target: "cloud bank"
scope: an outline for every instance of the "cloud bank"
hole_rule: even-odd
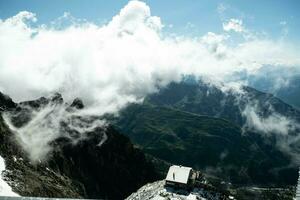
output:
[[[259,105],[250,103],[251,104],[246,105],[246,108],[242,111],[242,115],[245,117],[246,121],[245,126],[249,127],[247,128],[252,128],[266,134],[273,134],[275,133],[283,135],[287,135],[291,132],[296,130],[297,128],[297,122],[292,119],[290,119],[287,117],[275,112],[276,111],[270,112],[272,113],[265,117],[263,117],[258,114],[262,108],[258,108],[258,106]],[[269,108],[267,109],[271,109],[273,108]]]
[[[100,115],[107,113],[114,113],[131,102],[140,102],[147,94],[155,92],[172,81],[179,82],[183,75],[193,75],[197,77],[208,77],[211,82],[217,81],[228,82],[228,77],[240,72],[255,74],[265,65],[287,68],[300,66],[299,47],[282,40],[276,40],[265,37],[261,38],[255,35],[238,42],[231,42],[235,39],[230,32],[244,33],[246,28],[240,19],[231,19],[223,24],[224,32],[218,33],[209,32],[204,35],[193,37],[164,32],[164,25],[160,17],[152,15],[150,8],[146,3],[134,0],[129,2],[125,7],[106,24],[99,25],[85,21],[78,20],[66,13],[60,20],[70,20],[69,25],[61,27],[56,21],[50,24],[37,25],[38,16],[28,11],[23,11],[9,18],[0,20],[0,90],[18,101],[22,101],[47,95],[54,92],[60,92],[67,101],[78,97],[84,100],[87,107],[83,112]],[[21,132],[38,132],[34,130],[44,127],[38,120],[34,120],[21,130]],[[257,121],[254,110],[246,110],[251,118],[253,124],[258,124],[264,129],[268,129],[264,122]],[[36,142],[37,146],[45,144],[27,138],[21,141],[29,144]],[[56,133],[50,134],[46,130],[42,131],[49,137],[46,143],[56,137]],[[45,110],[35,115],[37,119],[41,119],[49,111]],[[43,156],[45,152],[37,152],[43,155],[31,155],[35,158]],[[57,126],[56,122],[51,122],[53,126]],[[280,119],[266,121],[276,122]]]
[[[61,100],[60,102],[51,101],[37,108],[32,107],[28,105],[21,104],[18,112],[7,112],[3,114],[3,118],[10,129],[10,130],[14,132],[17,141],[28,154],[28,157],[34,162],[40,162],[46,160],[49,154],[55,146],[54,141],[59,138],[63,138],[73,145],[77,144],[78,142],[87,138],[89,133],[94,133],[101,134],[101,139],[98,145],[102,145],[106,140],[107,136],[105,132],[107,125],[105,121],[95,117],[80,114],[80,111],[73,107],[65,103]]]
[[[152,15],[149,7],[144,2],[136,1],[130,1],[111,21],[103,25],[98,25],[87,22],[77,23],[76,21],[64,28],[55,28],[55,25],[44,25],[36,26],[37,16],[32,13],[25,11],[19,13],[15,16],[0,21],[0,89],[19,101],[35,98],[53,92],[61,92],[66,100],[81,96],[89,107],[97,108],[97,113],[113,112],[130,102],[139,101],[147,94],[156,91],[158,87],[163,86],[172,81],[179,81],[183,74],[193,74],[197,76],[210,76],[223,81],[224,77],[237,71],[246,70],[253,73],[262,66],[268,64],[273,65],[294,66],[300,63],[296,47],[292,47],[284,42],[267,39],[255,39],[239,43],[233,46],[226,43],[231,36],[226,33],[210,33],[197,37],[173,36],[163,31],[164,26],[160,18]],[[225,27],[229,29],[241,30],[239,21],[231,20]]]

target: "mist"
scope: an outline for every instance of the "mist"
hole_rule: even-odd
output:
[[[191,74],[198,76],[207,76],[223,81],[234,72],[245,71],[252,74],[264,65],[298,66],[300,62],[298,54],[298,48],[281,40],[275,41],[264,37],[260,38],[254,34],[251,39],[247,39],[234,45],[230,44],[231,34],[227,26],[223,32],[219,33],[209,32],[205,35],[192,37],[171,34],[164,32],[164,25],[158,16],[152,16],[149,7],[144,2],[136,1],[130,1],[125,7],[106,24],[99,25],[83,21],[77,21],[69,14],[65,14],[60,20],[70,21],[70,25],[63,27],[57,27],[58,21],[51,24],[35,25],[39,17],[28,11],[21,12],[10,18],[0,21],[0,89],[18,101],[22,101],[39,97],[52,92],[59,92],[68,100],[78,97],[83,98],[87,106],[94,106],[99,113],[115,111],[129,102],[141,100],[145,95],[156,91],[158,87],[164,86],[173,81],[180,81],[182,75]],[[252,34],[248,30],[246,34]]]
[[[72,145],[76,145],[79,142],[88,138],[87,134],[91,132],[102,134],[102,139],[98,145],[101,146],[106,141],[107,137],[105,131],[107,124],[105,121],[93,116],[82,114],[80,110],[66,102],[63,102],[63,98],[58,94],[48,96],[49,99],[58,98],[60,101],[55,101],[51,100],[44,105],[42,104],[38,109],[25,104],[19,104],[19,112],[6,112],[3,114],[3,118],[10,129],[14,134],[17,141],[28,154],[31,161],[35,163],[45,161],[55,146],[54,142],[59,138],[66,138]],[[99,130],[98,127],[100,127],[102,131]]]
[[[241,19],[232,19],[228,21],[222,21],[223,29],[220,33],[207,32],[206,34],[193,37],[166,32],[163,27],[167,26],[159,16],[153,16],[149,7],[146,3],[139,1],[131,1],[108,22],[103,24],[98,24],[74,18],[70,13],[66,13],[51,24],[36,25],[39,17],[29,11],[23,11],[9,18],[0,20],[0,91],[7,94],[18,102],[49,95],[54,92],[60,92],[67,102],[77,97],[82,99],[87,107],[79,113],[85,115],[102,115],[108,113],[116,113],[130,103],[135,102],[142,102],[145,96],[155,92],[172,82],[179,82],[185,74],[205,78],[211,84],[217,85],[221,82],[230,88],[235,89],[247,81],[240,79],[232,79],[236,74],[241,72],[253,75],[258,74],[263,66],[278,66],[284,70],[293,67],[299,69],[300,64],[299,47],[281,39],[276,40],[249,30]],[[58,121],[67,117],[64,108],[49,106],[34,114],[32,120],[25,126],[21,128],[14,127],[10,124],[11,129],[16,131],[21,145],[30,153],[30,157],[34,160],[44,157],[51,149],[47,144],[59,136]],[[275,118],[267,118],[262,121],[257,117],[255,109],[248,107],[243,113],[249,117],[248,124],[261,130],[284,133],[293,121],[282,117],[275,114]],[[47,122],[43,119],[50,112],[54,115]],[[239,34],[242,40],[234,41],[233,34]],[[69,22],[62,27],[63,22]],[[47,147],[42,150],[43,145]]]

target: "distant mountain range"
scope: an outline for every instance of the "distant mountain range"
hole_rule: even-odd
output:
[[[293,77],[285,81],[288,81],[287,85],[282,86],[275,90],[271,87],[276,83],[272,82],[272,79],[264,79],[254,80],[251,82],[251,86],[256,88],[262,91],[272,93],[284,101],[300,109],[300,100],[299,102],[300,96],[300,75],[298,76]]]
[[[190,82],[172,83],[167,87],[160,90],[160,92],[150,95],[145,99],[145,103],[147,103],[159,106],[165,106],[173,108],[192,113],[214,117],[223,118],[242,126],[245,124],[245,117],[243,116],[243,112],[247,105],[249,106],[257,107],[258,112],[261,117],[266,117],[271,114],[275,113],[290,117],[300,122],[300,111],[285,103],[271,94],[262,92],[250,87],[244,86],[236,90],[234,89],[229,89],[222,85],[218,87],[201,81],[197,82]]]
[[[180,83],[172,83],[167,87],[162,89],[157,93],[148,96],[142,104],[133,104],[121,111],[119,117],[113,120],[119,131],[127,135],[134,143],[138,145],[148,154],[171,163],[186,165],[196,168],[235,184],[251,184],[278,185],[295,184],[297,177],[297,167],[290,164],[292,160],[289,154],[279,150],[276,144],[277,140],[274,133],[269,133],[267,138],[262,131],[247,127],[246,118],[243,114],[243,110],[248,105],[255,102],[255,106],[259,111],[258,115],[265,118],[275,112],[299,121],[300,117],[299,111],[270,94],[263,93],[249,87],[242,87],[243,95],[238,95],[233,91],[225,91],[215,86],[200,82],[184,81]]]
[[[210,182],[218,184],[225,181],[227,186],[230,182],[235,187],[247,186],[282,187],[296,184],[298,172],[298,168],[294,161],[293,154],[287,151],[299,152],[299,141],[288,142],[288,148],[283,149],[277,144],[289,138],[297,136],[299,127],[292,128],[290,124],[284,124],[289,131],[282,133],[275,131],[281,121],[263,120],[274,116],[284,116],[285,119],[297,124],[300,120],[300,113],[298,109],[285,103],[271,94],[261,92],[250,87],[243,87],[232,90],[222,86],[211,85],[201,81],[197,82],[187,79],[179,83],[172,83],[157,92],[146,97],[143,103],[137,104],[130,104],[117,115],[97,116],[75,115],[68,119],[61,119],[59,126],[60,135],[48,144],[52,149],[45,160],[32,161],[27,151],[22,147],[15,131],[4,120],[7,113],[9,113],[11,122],[15,128],[22,128],[32,121],[34,114],[42,111],[50,105],[54,108],[62,106],[63,112],[72,113],[84,108],[84,103],[79,99],[75,99],[71,104],[66,104],[60,94],[55,94],[47,98],[43,97],[35,100],[18,103],[0,92],[0,156],[5,159],[6,169],[2,174],[7,183],[12,187],[13,191],[24,196],[124,199],[143,185],[163,178],[170,164],[187,165],[205,173]],[[249,106],[254,109],[255,120],[261,120],[262,127],[256,129],[254,124],[249,123],[248,115],[245,111]],[[47,126],[52,126],[51,120],[54,116],[51,111],[42,116]],[[109,123],[103,126],[93,126],[95,120],[105,119]],[[86,137],[80,138],[82,127]],[[264,130],[266,122],[270,129]],[[84,126],[93,128],[84,130]]]
[[[300,73],[299,68],[294,67],[272,66],[263,66],[256,72],[252,74],[248,74],[245,72],[241,72],[234,75],[233,78],[236,81],[245,81],[249,86],[261,91],[264,92],[270,93],[281,99],[287,103],[296,107],[299,109],[300,107]]]

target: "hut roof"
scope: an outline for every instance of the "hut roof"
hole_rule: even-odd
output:
[[[193,168],[180,166],[174,165],[170,167],[166,178],[166,181],[168,181],[180,183],[187,184],[189,179],[189,177],[192,169]]]

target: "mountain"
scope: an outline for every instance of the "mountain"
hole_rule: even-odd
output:
[[[186,82],[172,83],[167,87],[162,89],[157,93],[148,96],[145,101],[154,105],[171,107],[177,109],[188,112],[203,115],[222,118],[226,119],[239,125],[244,125],[245,121],[245,117],[243,115],[243,111],[248,104],[256,108],[261,116],[267,116],[274,112],[286,116],[288,116],[300,122],[300,111],[282,101],[271,94],[261,92],[253,88],[245,86],[242,86],[238,94],[235,90],[230,90],[224,91],[225,88],[214,86],[201,81],[194,83]]]
[[[266,116],[270,114],[269,105],[280,114],[288,115],[298,120],[300,115],[298,111],[270,94],[263,93],[248,87],[243,87],[246,97],[238,97],[232,92],[225,92],[218,88],[201,83],[197,84],[183,82],[179,83],[172,83],[167,87],[154,94],[148,96],[142,104],[133,104],[121,111],[119,117],[115,118],[114,122],[119,131],[125,134],[146,153],[170,163],[186,165],[206,172],[214,176],[219,177],[234,184],[261,185],[290,185],[296,183],[297,175],[297,168],[291,165],[291,156],[279,150],[274,137],[266,138],[261,132],[243,128],[246,120],[241,111],[252,101],[257,102],[257,107],[261,107],[260,116]]]
[[[178,190],[170,188],[164,187],[164,181],[158,181],[156,182],[147,184],[142,187],[136,192],[130,195],[126,200],[141,200],[139,199],[148,200],[157,200],[155,199],[164,200],[170,200],[168,199],[177,200],[222,200],[232,199],[253,200],[264,200],[268,199],[273,200],[289,200],[293,199],[294,195],[294,189],[292,188],[280,189],[282,188],[265,188],[251,187],[226,190],[225,191],[214,187],[210,187],[206,183],[206,187],[199,188],[195,188],[191,191]]]
[[[249,87],[241,87],[243,96],[233,91],[199,82],[180,82],[171,84],[157,93],[147,96],[142,104],[132,104],[122,110],[118,116],[105,116],[110,120],[111,125],[99,123],[104,117],[81,115],[79,111],[85,107],[81,99],[76,99],[69,104],[65,102],[60,94],[55,94],[47,98],[43,97],[35,100],[18,103],[14,103],[9,97],[0,93],[0,156],[5,159],[6,169],[2,173],[4,179],[11,187],[13,191],[23,196],[94,198],[123,199],[143,185],[147,183],[161,179],[170,164],[178,164],[190,166],[205,173],[212,184],[217,185],[224,181],[238,188],[242,186],[249,187],[254,185],[283,187],[295,184],[297,180],[297,168],[293,164],[291,155],[281,150],[276,146],[278,138],[265,135],[261,130],[257,130],[247,127],[247,118],[243,112],[249,105],[258,109],[258,116],[263,118],[271,115],[275,112],[299,122],[299,111],[270,94],[263,93]],[[44,149],[51,149],[45,159],[33,159],[37,156],[28,152],[37,144],[25,148],[20,139],[22,133],[17,131],[25,129],[32,124],[31,131],[40,133],[32,135],[31,139],[39,135],[43,137],[53,136],[54,131],[60,134],[46,144]],[[51,132],[42,132],[38,128],[50,127]],[[243,193],[248,194],[250,190],[246,189]],[[9,115],[10,123],[6,122]]]
[[[164,185],[164,181],[159,181],[145,185],[136,192],[130,195],[126,200],[141,200],[139,199],[148,200],[156,200],[154,199],[166,200],[170,199],[175,200],[195,200],[199,199],[204,200],[230,200],[229,195],[226,195],[216,190],[212,190],[201,188],[196,188],[191,191],[178,190],[171,188],[165,188]]]
[[[10,97],[0,92],[0,111],[2,111],[14,108],[16,107],[16,103],[14,103]]]
[[[165,107],[144,105],[132,105],[126,109],[116,124],[122,132],[130,137],[132,141],[140,146],[145,152],[168,162],[190,166],[209,172],[230,182],[242,184],[250,184],[287,183],[285,182],[294,183],[296,178],[297,170],[288,168],[285,164],[289,163],[289,157],[270,145],[262,143],[263,139],[257,134],[256,138],[248,136],[255,133],[248,132],[245,135],[240,127],[228,121],[223,119],[197,115]],[[291,174],[294,176],[286,176],[286,174]]]
[[[270,93],[281,99],[287,103],[296,107],[299,109],[300,108],[300,104],[299,100],[300,96],[300,72],[298,68],[294,67],[274,66],[266,65],[257,70],[255,73],[250,73],[250,74],[245,71],[239,72],[233,75],[232,81],[241,81],[246,82],[249,86],[261,91],[265,92]]]
[[[253,78],[249,83],[250,86],[258,89],[265,92],[273,93],[273,94],[289,104],[294,106],[300,109],[300,104],[299,100],[300,96],[300,75],[292,77],[286,80],[282,80],[282,82],[286,83],[284,85],[277,88],[273,89],[275,83],[271,80],[273,79],[269,77],[261,78],[263,77],[257,78]]]
[[[61,95],[57,94],[49,98],[41,98],[37,100],[16,104],[7,96],[0,94],[1,108],[4,108],[0,116],[0,155],[4,158],[6,166],[6,170],[2,172],[3,179],[10,185],[13,191],[22,196],[56,197],[83,198],[123,199],[145,183],[156,180],[160,177],[155,171],[151,163],[147,162],[143,153],[132,145],[129,139],[125,136],[119,133],[111,126],[102,126],[96,127],[85,133],[85,137],[74,143],[73,137],[76,137],[76,132],[62,122],[60,131],[65,131],[61,135],[49,144],[53,149],[49,154],[45,160],[40,160],[33,162],[26,151],[19,145],[17,135],[18,133],[11,130],[2,117],[5,112],[14,113],[12,121],[16,126],[23,127],[30,121],[30,110],[38,111],[50,104],[55,106],[64,104]],[[71,105],[68,109],[77,109],[82,107],[82,102],[77,99]],[[86,116],[79,116],[76,120],[79,122],[91,123],[93,119],[91,119]],[[100,144],[105,136],[106,139],[103,144]]]

